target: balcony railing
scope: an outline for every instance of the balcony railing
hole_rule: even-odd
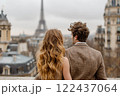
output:
[[[110,13],[104,13],[104,16],[120,16],[120,13],[112,12]]]
[[[0,80],[34,80],[36,78],[34,77],[0,77]],[[120,78],[106,78],[109,80],[120,80]]]
[[[118,4],[114,6],[112,5],[106,5],[105,8],[116,7],[120,7],[120,4]]]

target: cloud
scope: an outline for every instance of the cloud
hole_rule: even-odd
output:
[[[103,16],[103,13],[105,5],[105,0],[58,0],[60,1],[56,0],[51,0],[54,1],[52,2],[49,0],[47,4],[46,6],[45,4],[46,10],[49,14],[54,14],[56,16],[60,16],[66,18],[75,19],[73,18],[80,19],[100,19],[101,16]],[[53,5],[53,2],[55,3]]]
[[[44,3],[45,17],[48,28],[56,28],[62,30],[63,34],[67,34],[71,33],[67,31],[67,29],[72,22],[77,21],[82,21],[87,23],[90,30],[92,34],[95,33],[98,24],[99,25],[103,25],[104,23],[104,21],[103,17],[105,5],[107,2],[107,0],[44,0]],[[6,14],[7,12],[9,21],[12,23],[12,35],[16,35],[20,34],[23,30],[28,34],[34,34],[36,28],[37,28],[40,16],[40,1],[42,0],[5,0],[7,1],[1,0],[5,6],[5,12]],[[1,7],[3,5],[0,5],[0,9]]]

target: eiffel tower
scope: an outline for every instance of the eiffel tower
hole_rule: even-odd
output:
[[[47,30],[45,18],[44,20],[44,11],[43,0],[41,0],[41,11],[39,24],[37,29],[36,30],[35,34],[33,35],[36,37],[41,37],[41,35],[45,34],[46,30]]]

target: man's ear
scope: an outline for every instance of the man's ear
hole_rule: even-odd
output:
[[[76,34],[75,39],[76,41],[78,37],[78,36]]]

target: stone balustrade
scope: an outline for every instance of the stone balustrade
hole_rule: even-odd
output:
[[[0,80],[34,80],[36,78],[34,77],[0,77]],[[108,78],[108,80],[120,80],[120,78]]]

